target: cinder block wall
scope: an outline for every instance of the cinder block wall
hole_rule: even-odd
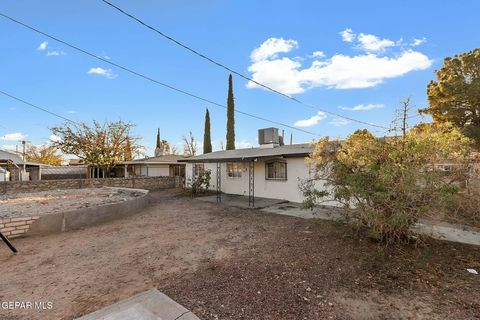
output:
[[[135,178],[116,178],[94,179],[75,179],[53,180],[29,181],[18,181],[0,182],[0,192],[6,191],[7,194],[16,193],[45,191],[60,189],[72,189],[107,186],[108,187],[116,187],[131,188],[151,190],[172,188],[176,187],[180,187],[179,179],[175,177],[137,177]]]
[[[0,230],[6,237],[11,238],[19,237],[24,235],[29,230],[30,226],[33,222],[40,217],[20,217],[18,218],[12,218],[0,219]]]

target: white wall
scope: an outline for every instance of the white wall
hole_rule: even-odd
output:
[[[260,160],[255,163],[255,196],[259,197],[288,200],[294,202],[303,202],[303,195],[299,188],[299,184],[301,180],[309,178],[310,174],[309,166],[302,156],[297,158],[288,158],[284,159],[287,163],[287,181],[265,180],[265,161]],[[248,163],[243,164],[242,178],[230,178],[227,176],[226,163],[221,163],[221,190],[225,193],[245,195],[248,196],[249,192],[249,184]],[[211,190],[216,190],[216,163],[204,163],[205,169],[211,170]],[[192,164],[188,163],[186,167],[186,181],[188,187],[192,177]],[[317,188],[321,188],[322,184],[317,182]]]
[[[0,171],[0,183],[5,181],[9,181],[10,179],[10,174],[9,172],[5,170],[6,171],[1,170],[3,171]]]

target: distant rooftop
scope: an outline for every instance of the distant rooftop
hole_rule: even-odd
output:
[[[154,157],[150,157],[142,159],[138,159],[127,161],[120,162],[123,164],[175,164],[179,162],[179,160],[183,160],[188,158],[185,157],[180,155],[162,155],[164,156]]]

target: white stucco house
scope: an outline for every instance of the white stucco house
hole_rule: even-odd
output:
[[[254,203],[254,198],[258,197],[287,200],[294,202],[303,202],[303,195],[299,187],[301,181],[310,177],[312,173],[310,166],[305,160],[313,150],[313,146],[309,144],[301,144],[283,145],[282,137],[278,135],[278,128],[259,129],[259,147],[254,148],[220,151],[199,155],[181,161],[187,162],[186,171],[186,186],[190,187],[193,177],[203,170],[211,170],[211,189],[223,193],[249,196],[249,202]]]

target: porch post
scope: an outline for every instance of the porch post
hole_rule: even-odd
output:
[[[221,163],[217,162],[216,165],[217,170],[216,175],[216,179],[217,195],[217,199],[216,197],[217,202],[221,202],[222,201],[221,196]]]
[[[249,162],[249,207],[255,207],[255,199],[254,192],[255,188],[254,183],[254,164],[255,164],[254,160],[253,160]]]

